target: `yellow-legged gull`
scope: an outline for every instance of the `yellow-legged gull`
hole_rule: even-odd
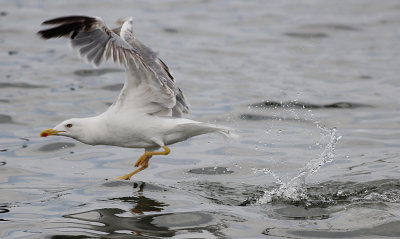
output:
[[[109,145],[132,148],[144,148],[145,152],[138,160],[135,165],[139,169],[115,179],[128,180],[136,173],[148,167],[149,159],[154,155],[166,155],[171,152],[167,145],[183,141],[191,137],[212,132],[217,132],[226,135],[230,135],[230,130],[226,128],[182,118],[182,113],[188,113],[189,105],[182,91],[178,88],[165,63],[149,48],[136,39],[133,33],[133,23],[132,18],[125,18],[121,28],[112,30],[107,27],[102,19],[98,17],[78,16],[66,16],[46,21],[42,24],[55,25],[51,28],[39,31],[38,34],[45,39],[64,37],[70,38],[71,46],[78,50],[78,54],[96,67],[109,58],[125,67],[126,75],[125,83],[117,100],[103,113],[97,116],[85,118],[75,118],[69,119],[59,124],[52,129],[48,129],[41,132],[42,137],[53,135],[66,136],[90,145]],[[155,151],[162,147],[165,151]]]

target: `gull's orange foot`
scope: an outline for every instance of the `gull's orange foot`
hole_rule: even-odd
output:
[[[127,173],[127,175],[125,175],[115,178],[109,181],[122,180],[130,180],[131,175],[130,177]]]
[[[147,168],[149,164],[149,161],[153,155],[167,155],[170,153],[170,149],[168,147],[164,146],[163,145],[164,151],[165,152],[156,152],[146,151],[138,160],[135,165],[135,167],[141,166],[141,167],[130,173],[114,179],[115,180],[130,180],[131,177],[135,174]]]
[[[137,161],[135,164],[135,167],[137,167],[141,165],[146,161],[147,161],[152,157],[151,155],[149,156],[146,151]]]

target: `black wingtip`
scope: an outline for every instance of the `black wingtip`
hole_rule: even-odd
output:
[[[76,22],[84,22],[95,21],[96,19],[92,17],[75,15],[71,15],[73,16],[68,16],[60,17],[52,19],[47,20],[42,23],[42,25],[56,24],[60,24]]]
[[[79,31],[91,29],[91,27],[97,20],[96,18],[84,16],[68,16],[64,17],[61,17],[48,20],[43,22],[42,24],[51,25],[60,25],[55,27],[47,29],[42,30],[37,33],[41,38],[45,39],[65,37],[69,37],[74,38]]]
[[[38,34],[41,38],[45,39],[56,38],[65,37],[69,37],[71,34],[72,33],[83,28],[81,23],[67,23],[69,24],[64,24],[59,26],[47,29],[42,30],[38,32]]]

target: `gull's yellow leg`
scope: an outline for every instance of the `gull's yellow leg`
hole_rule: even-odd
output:
[[[148,162],[151,157],[150,155],[150,157],[146,157],[144,161],[142,162],[141,167],[132,172],[127,174],[120,177],[115,178],[114,180],[130,180],[131,177],[135,174],[147,168],[148,166]]]
[[[146,153],[148,152],[145,152],[137,161],[134,166],[137,167],[142,164],[146,159],[147,161],[148,156],[149,157]]]
[[[164,146],[163,145],[164,151],[162,152],[156,152],[146,151],[138,160],[135,165],[136,167],[140,165],[141,167],[130,173],[117,178],[114,179],[116,180],[130,180],[131,177],[135,174],[147,168],[148,167],[150,158],[154,155],[167,155],[170,153],[170,149],[168,147]]]
[[[146,151],[138,160],[135,165],[135,167],[137,167],[142,164],[143,161],[148,159],[145,158],[150,157],[154,155],[168,155],[170,153],[170,149],[168,147],[164,146],[163,145],[164,151],[165,152],[156,152]]]
[[[170,149],[168,147],[164,146],[162,146],[164,150],[164,152],[145,152],[152,156],[153,155],[168,155],[170,153]]]

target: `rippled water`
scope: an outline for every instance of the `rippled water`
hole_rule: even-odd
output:
[[[340,238],[400,238],[400,112],[399,96],[400,5],[398,1],[180,1],[118,1],[111,4],[105,1],[18,1],[4,0],[0,5],[0,238]],[[42,41],[35,34],[43,20],[68,14],[100,15],[111,26],[119,17],[134,16],[137,37],[160,53],[189,99],[193,109],[188,118],[224,125],[235,129],[240,139],[227,141],[218,136],[205,135],[171,146],[171,155],[151,158],[150,167],[127,182],[106,180],[129,172],[143,150],[101,146],[90,146],[62,137],[39,138],[39,132],[68,118],[91,116],[103,111],[113,102],[122,86],[123,71],[111,63],[94,70],[68,49],[65,40]]]

